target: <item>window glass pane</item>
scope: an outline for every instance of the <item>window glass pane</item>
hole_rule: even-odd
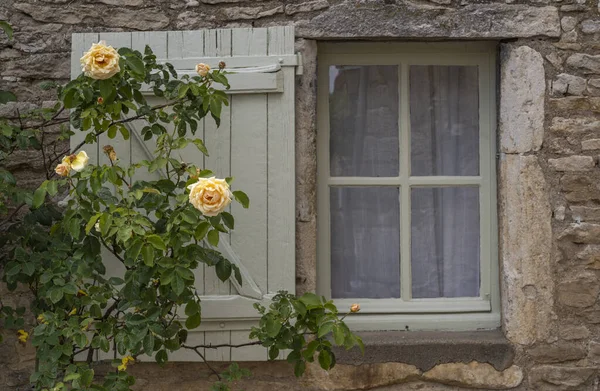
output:
[[[410,66],[410,111],[411,133],[411,175],[416,176],[444,175],[453,176],[479,176],[479,121],[478,70],[476,66]]]
[[[333,187],[331,191],[331,285],[333,298],[400,298],[399,205],[399,187]]]
[[[329,106],[330,114],[330,166],[331,176],[360,176],[367,177],[398,176],[399,145],[398,136],[398,66],[331,66],[329,70],[330,84]]]
[[[479,252],[480,232],[479,209],[479,189],[471,187],[446,187],[442,188],[413,188],[411,192],[411,249],[412,293],[414,298],[457,297],[474,297],[479,296],[480,275],[479,270]]]

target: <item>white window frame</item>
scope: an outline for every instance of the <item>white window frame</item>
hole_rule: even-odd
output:
[[[353,186],[368,185],[399,186],[401,199],[400,212],[400,249],[401,263],[400,267],[401,299],[336,299],[335,304],[342,310],[354,303],[361,303],[360,315],[347,318],[350,325],[356,330],[469,330],[498,328],[500,324],[500,305],[497,230],[496,171],[496,43],[490,42],[443,43],[324,43],[319,45],[318,60],[317,165],[318,198],[317,237],[317,292],[331,298],[330,211],[330,186]],[[329,141],[329,69],[330,65],[397,65],[399,74],[399,114],[400,172],[398,177],[391,178],[365,177],[330,177]],[[473,298],[457,298],[411,299],[410,236],[402,233],[411,231],[410,210],[410,187],[462,186],[479,187],[480,209],[480,296]],[[479,68],[480,176],[449,176],[410,177],[410,127],[408,86],[410,65],[473,65]]]

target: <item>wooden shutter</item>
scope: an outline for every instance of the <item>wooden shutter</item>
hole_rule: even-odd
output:
[[[92,33],[72,34],[72,77],[77,77],[81,71],[79,59],[91,44],[103,40],[114,47],[128,47],[142,52],[149,44],[159,59],[172,63],[180,74],[193,74],[195,65],[201,61],[214,67],[225,60],[228,70],[240,72],[229,75],[231,106],[223,109],[221,126],[217,128],[212,118],[206,118],[200,126],[197,135],[203,135],[211,157],[203,157],[194,147],[181,151],[181,158],[212,170],[220,177],[235,176],[234,187],[246,191],[251,201],[250,209],[244,209],[235,202],[231,208],[236,220],[235,230],[229,235],[222,235],[220,249],[227,258],[239,266],[243,275],[243,284],[223,283],[217,278],[213,268],[200,268],[195,272],[197,289],[202,293],[202,308],[203,322],[198,330],[189,334],[189,344],[238,344],[247,342],[250,328],[259,319],[252,304],[259,302],[268,305],[270,297],[279,290],[295,291],[294,167],[294,79],[296,60],[294,53],[294,27],[271,27],[265,28],[224,29],[191,31]],[[133,162],[148,158],[154,150],[153,141],[144,142],[139,133],[145,123],[139,121],[130,123],[131,138],[125,141],[119,136],[111,140],[102,135],[94,151],[84,147],[94,162],[107,163],[106,157],[99,152],[104,144],[112,144],[123,162]],[[266,349],[258,346],[241,348],[206,349],[205,356],[210,360],[220,361],[237,360],[264,360],[267,356]],[[172,353],[170,360],[199,360],[195,353],[180,351]],[[104,258],[110,273],[119,270],[120,264],[106,253]],[[161,173],[140,173],[139,179],[157,179]],[[84,133],[78,132],[71,139],[71,146],[83,141]],[[147,92],[147,98],[157,103],[161,101]]]

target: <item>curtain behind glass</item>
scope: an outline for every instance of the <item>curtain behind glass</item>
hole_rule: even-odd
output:
[[[479,115],[477,66],[411,66],[410,71],[411,154],[411,175],[416,176],[479,176]],[[446,187],[442,188],[412,188],[411,193],[411,252],[412,292],[414,298],[455,297],[473,297],[479,295],[479,241],[479,189],[466,187]]]

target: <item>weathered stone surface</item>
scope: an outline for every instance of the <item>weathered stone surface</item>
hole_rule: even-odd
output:
[[[584,390],[580,387],[589,381],[596,372],[596,368],[592,367],[569,367],[549,365],[542,365],[544,366],[535,367],[530,370],[529,377],[529,381],[535,390],[551,391],[566,390]]]
[[[585,34],[594,34],[600,32],[600,20],[584,20],[581,24],[581,31]]]
[[[216,19],[214,15],[208,15],[204,13],[200,13],[195,11],[184,11],[177,16],[176,25],[178,29],[186,30],[187,29],[189,30],[203,28],[211,28],[216,26],[215,19]]]
[[[600,120],[596,120],[595,118],[584,117],[578,118],[570,118],[556,117],[552,119],[552,123],[550,127],[551,131],[559,133],[580,133],[592,131],[600,131]]]
[[[593,55],[577,53],[568,57],[566,61],[567,66],[573,67],[586,74],[600,73],[600,55]]]
[[[568,44],[570,43],[578,45],[576,43],[578,39],[578,34],[576,30],[571,30],[573,31],[566,32],[561,35],[560,43],[563,43]]]
[[[337,365],[329,372],[322,370],[316,362],[307,366],[305,384],[317,385],[317,390],[340,391],[351,389],[366,389],[407,382],[418,379],[422,372],[414,366],[400,363],[386,363],[365,365],[360,367],[360,371],[357,371],[357,367],[350,365]]]
[[[566,210],[565,206],[562,205],[555,208],[553,214],[554,218],[559,221],[564,221],[565,217],[565,214]]]
[[[575,116],[577,114],[589,115],[590,111],[594,113],[600,113],[600,98],[587,96],[568,96],[563,98],[553,99],[549,99],[550,108],[557,111],[562,115],[563,113]]]
[[[87,5],[73,4],[68,7],[43,5],[26,3],[14,3],[14,8],[29,15],[34,19],[41,22],[48,22],[72,24],[82,23],[84,19],[94,25],[98,25],[112,27],[120,27],[138,30],[159,30],[165,28],[169,23],[169,18],[159,7],[150,7],[144,8],[143,12],[134,9],[120,8],[118,12],[105,13],[101,7]]]
[[[348,0],[332,7],[311,20],[297,23],[297,35],[307,38],[351,38],[374,37],[381,38],[390,37],[397,38],[408,37],[423,38],[427,37],[452,38],[504,38],[541,36],[558,37],[561,31],[558,10],[554,7],[530,7],[522,5],[492,4],[470,4],[458,9],[436,6],[421,6],[408,2],[389,4],[374,2],[365,4],[359,0]]]
[[[595,96],[600,96],[600,78],[591,78],[593,79],[589,79],[587,85],[588,89],[587,89],[589,94]]]
[[[596,270],[600,270],[600,245],[587,245],[581,251],[576,254],[576,259],[584,262],[586,268]]]
[[[499,220],[501,270],[503,323],[507,338],[513,342],[527,345],[547,339],[550,335],[553,313],[553,295],[554,283],[552,277],[552,244],[548,239],[552,234],[551,221],[552,211],[548,196],[548,190],[543,173],[535,156],[505,155],[500,162]]]
[[[562,66],[563,60],[557,53],[553,52],[549,54],[544,57],[556,68],[560,70],[564,67]]]
[[[324,9],[329,7],[329,2],[326,0],[316,0],[314,1],[310,1],[298,4],[289,4],[285,6],[285,13],[288,15],[292,15],[297,13],[306,12],[310,12]]]
[[[246,20],[259,19],[265,17],[271,16],[276,14],[283,13],[283,6],[280,6],[273,8],[262,11],[260,7],[240,7],[226,8],[223,12],[226,19],[233,20]]]
[[[580,206],[574,205],[570,207],[572,214],[572,219],[579,221],[596,221],[600,220],[600,207],[596,207]]]
[[[558,344],[550,345],[547,344],[539,345],[528,351],[528,353],[536,362],[543,363],[554,363],[577,360],[585,357],[587,353],[580,345],[571,344],[569,343],[559,342]]]
[[[582,150],[596,150],[600,149],[600,139],[589,139],[587,140],[583,140],[581,143]]]
[[[101,3],[109,5],[124,6],[133,6],[131,7],[143,5],[143,0],[97,0]]]
[[[598,294],[600,293],[600,286],[594,274],[590,273],[588,274],[584,274],[573,280],[562,282],[557,286],[558,296],[558,301],[565,306],[580,308],[586,308],[594,305],[598,298]]]
[[[238,3],[247,1],[245,0],[201,0],[202,3],[209,4],[214,4],[233,3]],[[253,0],[253,2],[264,1],[266,0]]]
[[[561,325],[559,329],[559,335],[561,339],[568,340],[578,340],[587,338],[590,336],[590,332],[588,328],[583,325],[572,324],[570,325]]]
[[[589,348],[589,360],[595,363],[600,364],[600,342],[596,342],[594,341],[589,344],[588,350]]]
[[[581,77],[563,73],[558,75],[552,83],[552,92],[554,96],[571,95],[582,95],[586,88],[586,80]]]
[[[578,19],[572,16],[566,16],[561,19],[561,25],[562,29],[566,32],[571,31],[575,28],[578,22]]]
[[[296,271],[297,293],[301,294],[311,291],[315,291],[317,278],[316,267],[316,243],[317,239],[316,218],[316,170],[316,134],[317,82],[317,43],[313,40],[300,39],[296,41],[295,50],[302,54],[304,72],[296,78],[296,103],[295,108],[296,130],[295,134],[296,182]]]
[[[502,49],[504,58],[502,62],[500,91],[501,95],[500,104],[500,121],[499,125],[500,137],[500,148],[502,152],[511,153],[519,153],[540,150],[544,135],[544,110],[545,84],[543,61],[541,54],[526,45],[515,48],[505,44]]]
[[[491,389],[508,389],[516,387],[522,383],[523,375],[521,368],[517,366],[512,366],[504,371],[497,371],[490,365],[486,363],[479,363],[474,361],[468,364],[462,363],[457,363],[441,364],[428,371],[423,374],[423,378],[428,380],[450,385],[459,386],[469,385],[469,387]]]
[[[564,158],[549,159],[548,162],[549,164],[554,170],[563,172],[566,171],[587,171],[592,169],[595,165],[594,158],[590,156],[582,156],[574,155],[576,156],[562,157]]]
[[[574,223],[569,225],[563,232],[558,235],[558,240],[567,240],[575,243],[590,244],[600,244],[600,225],[598,224],[587,223]]]

